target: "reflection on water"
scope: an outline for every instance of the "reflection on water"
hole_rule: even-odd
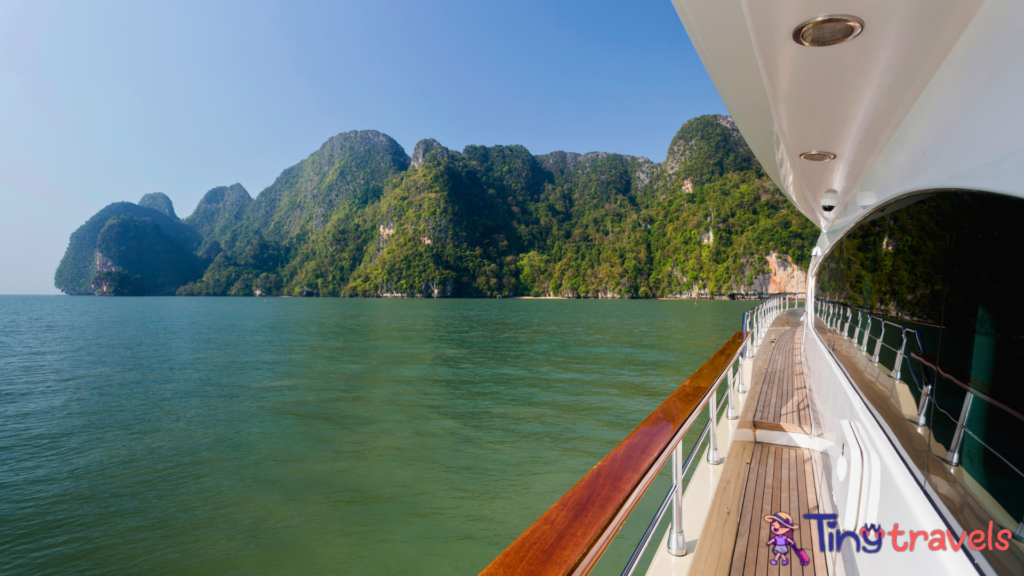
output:
[[[0,566],[5,574],[146,572],[209,574],[240,573],[475,574],[583,475],[738,328],[745,302],[486,300],[477,301],[0,297]],[[601,573],[618,573],[654,509],[645,501],[599,567]]]

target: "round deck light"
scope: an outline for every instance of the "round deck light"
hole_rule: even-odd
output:
[[[815,18],[803,23],[794,30],[793,35],[794,41],[804,46],[818,47],[831,46],[853,39],[863,31],[864,22],[858,18],[846,15],[829,15]]]
[[[800,154],[800,157],[805,160],[817,162],[825,162],[833,160],[836,158],[836,154],[823,151],[814,150],[814,151],[807,152]]]

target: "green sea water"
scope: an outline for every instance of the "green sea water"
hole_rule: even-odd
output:
[[[0,296],[0,574],[476,574],[586,473],[734,332],[750,302],[505,300],[412,300],[26,297]],[[668,486],[661,477],[594,572],[618,575]]]

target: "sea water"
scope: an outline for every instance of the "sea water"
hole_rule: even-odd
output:
[[[476,574],[596,464],[739,327],[741,316],[754,303],[721,301],[421,300],[254,298],[125,298],[0,296],[0,574]],[[665,470],[594,572],[619,574],[669,485]]]

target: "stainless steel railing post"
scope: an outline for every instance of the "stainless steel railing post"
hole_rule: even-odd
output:
[[[683,463],[682,439],[674,449],[671,461],[674,490],[672,506],[672,513],[667,546],[669,553],[675,556],[683,556],[687,554],[683,523],[683,508],[682,504],[684,487],[682,467]]]
[[[737,381],[737,388],[738,392],[745,395],[748,391],[744,384],[743,373],[743,365],[742,361],[737,364],[737,373],[736,377]]]
[[[763,305],[760,305],[757,310],[756,319],[756,324],[753,337],[754,340],[755,352],[760,348],[764,321],[764,310]]]
[[[927,410],[932,388],[932,384],[925,384],[924,388],[922,389],[921,396],[919,403],[917,415],[913,422],[918,426],[923,427],[927,425]]]
[[[717,445],[717,384],[712,390],[708,405],[709,409],[709,444],[707,452],[707,462],[712,465],[717,465],[721,463]]]
[[[895,380],[900,380],[901,370],[901,366],[903,359],[907,341],[906,330],[905,328],[902,333],[902,339],[900,347],[897,352],[897,353],[893,369],[890,376]]]
[[[733,369],[735,362],[732,362],[728,368],[728,372],[727,383],[728,387],[727,394],[727,403],[728,403],[725,417],[729,420],[734,420],[739,419],[735,409],[734,388],[734,378]]]
[[[874,363],[878,363],[881,348],[884,336],[885,328],[886,325],[884,319],[881,324],[881,330],[878,338],[876,344],[871,360]]]
[[[867,315],[867,326],[864,330],[864,341],[860,343],[860,352],[867,354],[867,340],[869,340],[871,336],[871,315]]]
[[[751,333],[749,342],[750,348],[750,357],[753,357],[756,352],[758,342],[757,341],[758,326],[757,315],[757,309],[755,308],[751,314]]]
[[[752,339],[748,337],[747,342],[744,347],[744,357],[748,359],[753,357],[753,352]],[[751,311],[747,311],[744,316],[744,330],[749,333],[751,329]]]
[[[844,339],[848,337],[849,329],[850,324],[852,319],[852,309],[847,306],[846,313],[845,322],[843,328],[843,334]]]
[[[964,440],[964,430],[974,396],[969,390],[966,395],[965,399],[950,448],[945,461],[952,466],[960,466],[961,460],[961,456]]]
[[[853,343],[857,346],[861,328],[860,327],[862,316],[862,312],[858,310],[857,322],[855,328],[853,339]]]

